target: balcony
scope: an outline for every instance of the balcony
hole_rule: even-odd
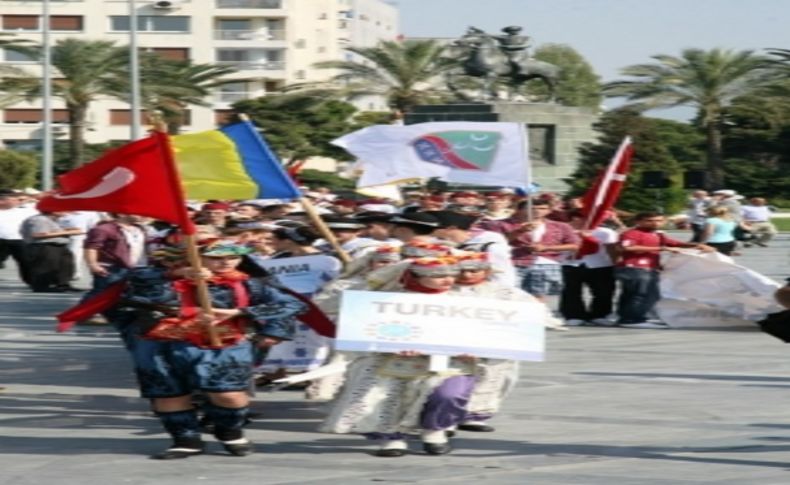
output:
[[[252,93],[248,92],[220,92],[215,95],[215,101],[221,103],[231,103],[256,97]]]
[[[214,30],[214,40],[229,40],[252,41],[258,42],[267,40],[272,41],[284,41],[286,37],[286,30],[272,30],[263,29],[259,30]]]
[[[215,64],[225,66],[229,66],[241,71],[257,70],[272,71],[281,71],[285,69],[285,61],[250,60],[246,61],[216,61]]]
[[[216,0],[216,9],[283,9],[283,0]]]

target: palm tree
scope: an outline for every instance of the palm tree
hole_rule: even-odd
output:
[[[325,69],[334,69],[340,72],[330,80],[330,86],[324,86],[326,94],[337,94],[351,99],[366,95],[380,95],[386,97],[393,110],[401,113],[409,111],[412,107],[433,97],[446,95],[446,90],[436,89],[437,78],[447,70],[457,65],[457,61],[444,57],[444,46],[434,40],[408,40],[403,42],[384,41],[373,47],[351,47],[346,50],[361,57],[361,61],[327,61],[316,63],[315,67]],[[315,93],[320,93],[319,85],[302,84],[291,87],[297,90],[311,90]]]
[[[124,91],[124,75],[128,60],[128,48],[116,46],[114,42],[98,40],[85,40],[70,38],[58,40],[51,50],[52,66],[59,72],[54,75],[53,86],[53,95],[63,100],[68,114],[69,126],[69,156],[71,163],[75,166],[84,162],[85,150],[84,134],[86,126],[86,114],[91,103],[103,97],[126,99],[128,91]],[[28,98],[38,97],[40,88],[28,92]]]
[[[765,57],[756,55],[751,50],[739,51],[717,49],[708,51],[697,49],[684,49],[680,56],[658,55],[652,57],[658,63],[632,65],[623,69],[622,74],[633,79],[610,82],[603,88],[606,95],[612,97],[625,97],[629,106],[642,110],[682,106],[691,106],[697,109],[696,121],[706,133],[707,165],[713,187],[722,188],[724,181],[722,138],[723,115],[734,99],[748,94],[773,82],[770,66]]]
[[[155,111],[160,112],[170,134],[177,134],[183,122],[184,111],[187,105],[209,106],[205,99],[211,93],[213,88],[233,81],[222,78],[237,71],[233,67],[208,64],[195,64],[187,60],[172,60],[166,59],[154,54],[141,56],[141,93],[144,107],[151,112]]]

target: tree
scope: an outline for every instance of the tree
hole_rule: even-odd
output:
[[[0,107],[2,107],[16,103],[25,97],[27,89],[35,83],[35,79],[23,70],[14,66],[4,65],[0,65]],[[31,41],[17,38],[14,33],[0,32],[0,49],[5,51],[16,52],[31,57],[36,57],[35,44]]]
[[[351,47],[346,50],[360,57],[360,61],[328,61],[316,63],[315,67],[323,69],[334,69],[340,72],[331,78],[330,85],[297,85],[291,89],[319,91],[323,87],[325,93],[332,93],[347,99],[368,95],[380,95],[386,97],[393,110],[404,113],[410,110],[414,106],[447,94],[445,90],[436,88],[438,78],[447,70],[457,65],[457,61],[444,57],[444,46],[435,40],[408,40],[403,42],[383,41],[374,47]]]
[[[53,81],[53,95],[63,99],[68,114],[69,126],[69,157],[73,167],[86,161],[84,136],[87,111],[91,103],[103,97],[112,97],[124,100],[128,98],[128,90],[124,89],[128,83],[125,75],[128,62],[128,48],[116,46],[114,42],[97,40],[85,40],[68,38],[58,40],[51,50],[52,65],[59,73]],[[41,96],[40,80],[27,88],[26,97],[32,99]],[[37,47],[37,55],[41,56],[41,48]]]
[[[580,159],[579,164],[569,181],[571,195],[581,195],[587,191],[597,176],[608,164],[625,136],[631,136],[634,146],[634,155],[631,169],[617,205],[618,209],[634,212],[660,209],[671,215],[681,209],[685,201],[685,195],[680,183],[682,176],[681,162],[674,157],[673,153],[693,153],[701,140],[694,127],[680,123],[643,117],[638,111],[626,108],[609,112],[603,115],[594,127],[601,135],[598,143],[586,143],[579,149]],[[670,177],[672,184],[668,189],[645,189],[641,187],[642,173],[647,170],[663,171]],[[685,138],[687,145],[681,149],[671,145],[680,141]],[[680,134],[686,131],[685,137]]]
[[[0,189],[19,189],[34,186],[38,164],[36,158],[32,155],[11,150],[0,150]]]
[[[545,44],[538,47],[534,53],[534,59],[554,64],[560,68],[560,73],[555,94],[557,103],[567,106],[580,106],[600,109],[602,99],[600,78],[589,63],[575,50],[570,46],[559,44]],[[528,93],[546,98],[549,94],[548,88],[544,83],[538,80],[528,82]]]
[[[184,121],[184,112],[187,105],[209,106],[205,99],[211,93],[213,88],[229,82],[224,76],[236,72],[233,67],[208,64],[194,64],[190,61],[166,59],[156,54],[149,54],[140,57],[141,94],[143,107],[150,112],[156,111],[160,113],[170,134],[178,134]]]
[[[770,67],[765,57],[756,55],[751,51],[685,49],[679,57],[664,55],[652,56],[658,63],[633,65],[623,69],[621,73],[633,79],[612,82],[605,86],[605,94],[609,96],[624,96],[630,106],[642,110],[654,108],[681,106],[691,106],[697,109],[697,123],[706,133],[706,153],[707,167],[714,187],[722,187],[724,182],[724,161],[722,143],[722,133],[723,115],[726,109],[736,99],[773,82]]]
[[[317,99],[310,96],[286,95],[270,95],[263,97],[233,103],[234,112],[247,114],[263,131],[267,141],[284,160],[295,160],[315,156],[325,156],[335,158],[342,158],[346,156],[343,150],[330,144],[329,142],[353,130],[351,119],[356,110],[355,106],[342,101]]]

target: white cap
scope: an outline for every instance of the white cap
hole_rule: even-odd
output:
[[[723,189],[719,190],[712,192],[717,195],[722,195],[730,197],[736,195],[736,191],[734,190],[726,189]]]
[[[290,201],[282,199],[253,199],[251,200],[246,200],[240,203],[242,204],[253,205],[258,207],[263,208],[282,205],[286,205],[290,204]]]
[[[395,206],[388,204],[363,204],[358,207],[359,212],[379,212],[389,214],[394,214],[398,212],[398,210]]]
[[[36,195],[41,194],[41,191],[31,187],[30,187],[23,189],[21,192],[26,195]]]

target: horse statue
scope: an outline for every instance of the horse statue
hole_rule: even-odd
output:
[[[448,88],[461,98],[470,99],[469,95],[463,93],[457,82],[458,76],[469,76],[483,79],[483,100],[498,99],[497,80],[504,79],[509,88],[509,100],[522,93],[525,82],[534,79],[539,79],[545,83],[549,91],[549,103],[554,101],[557,81],[559,76],[559,68],[552,64],[530,58],[526,52],[527,37],[515,36],[521,28],[511,27],[503,29],[509,36],[492,36],[472,26],[465,35],[454,42],[452,48],[460,53],[459,58],[467,57],[461,63],[459,68],[449,71],[445,77]],[[520,47],[513,47],[511,39],[520,41]]]

